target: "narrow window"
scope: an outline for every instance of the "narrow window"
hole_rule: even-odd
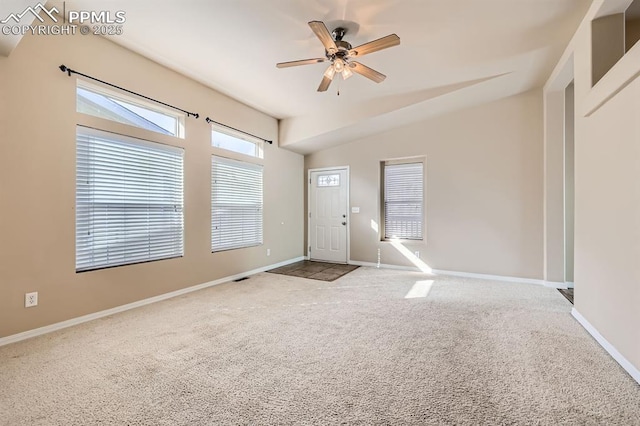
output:
[[[339,186],[340,184],[340,174],[331,174],[329,175],[319,175],[318,178],[317,186],[320,187],[335,186]]]
[[[212,252],[255,246],[263,243],[263,167],[259,165],[232,160],[221,157],[212,156],[211,191],[212,227]]]
[[[78,126],[77,131],[76,206],[76,271],[83,271],[183,256],[183,149]]]
[[[395,164],[383,163],[383,186],[384,204],[383,208],[384,222],[384,239],[400,239],[423,240],[423,166],[422,162],[409,163]]]
[[[110,90],[78,80],[76,102],[78,112],[164,134],[184,138],[184,114],[176,114],[171,110],[160,107],[154,104],[144,102]]]
[[[220,125],[212,124],[212,146],[218,148],[257,158],[263,158],[263,141],[225,127]]]

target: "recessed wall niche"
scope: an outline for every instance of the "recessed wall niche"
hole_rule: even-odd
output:
[[[634,0],[630,5],[625,12],[625,52],[628,52],[630,48],[636,44],[640,38],[640,0]]]
[[[608,15],[592,20],[592,87],[640,40],[640,0],[634,0],[627,8],[619,13]]]

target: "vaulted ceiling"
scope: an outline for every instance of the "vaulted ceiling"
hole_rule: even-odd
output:
[[[111,40],[249,105],[280,119],[280,145],[298,152],[307,153],[457,109],[517,94],[542,85],[548,76],[590,5],[590,0],[270,0],[136,0],[66,0],[67,9],[127,11],[124,34]],[[330,31],[341,24],[350,29],[344,38],[354,46],[395,32],[401,39],[401,45],[362,57],[360,62],[387,75],[387,79],[379,85],[356,74],[346,82],[337,77],[328,91],[320,94],[316,90],[327,65],[317,64],[281,69],[274,67],[277,62],[322,57],[325,50],[306,23],[312,20],[323,20]]]

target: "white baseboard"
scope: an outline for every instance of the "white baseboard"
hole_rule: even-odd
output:
[[[304,260],[304,256],[299,257],[234,275],[167,293],[105,310],[89,314],[35,329],[1,338],[0,339],[0,346],[2,346],[45,334],[93,320],[136,308],[161,301],[210,287],[244,277],[252,275],[300,261]]]
[[[547,285],[544,280],[525,278],[505,276],[482,274],[463,272],[440,270],[433,269],[431,274],[436,275],[451,276],[480,279],[511,282],[531,284],[542,285]],[[404,266],[385,264],[378,264],[370,262],[366,262],[350,260],[348,264],[377,268],[401,270],[407,271],[420,272],[420,269],[416,267]],[[554,288],[556,283],[555,282],[553,286]],[[563,283],[557,283],[563,285]]]
[[[566,282],[556,282],[548,281],[544,281],[544,286],[552,288],[561,289],[567,289],[569,288]]]
[[[591,335],[620,365],[639,385],[640,383],[640,370],[637,368],[630,362],[612,345],[599,333],[597,329],[590,324],[574,307],[571,312],[573,316]]]
[[[487,280],[504,281],[509,282],[529,284],[544,285],[544,280],[517,277],[494,275],[473,273],[452,271],[440,270],[433,270],[433,274],[441,275],[461,277],[482,279]]]
[[[569,289],[573,289],[574,287],[574,282],[565,282],[566,288]]]
[[[415,267],[403,266],[387,264],[380,264],[369,262],[358,261],[352,260],[348,260],[348,264],[359,266],[371,267],[375,268],[388,269],[401,270],[405,271],[420,272],[419,268]]]

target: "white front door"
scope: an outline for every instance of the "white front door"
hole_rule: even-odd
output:
[[[327,170],[310,170],[309,197],[309,258],[313,260],[343,263],[347,263],[347,231],[348,207],[347,203],[348,183],[348,174],[346,168]]]

